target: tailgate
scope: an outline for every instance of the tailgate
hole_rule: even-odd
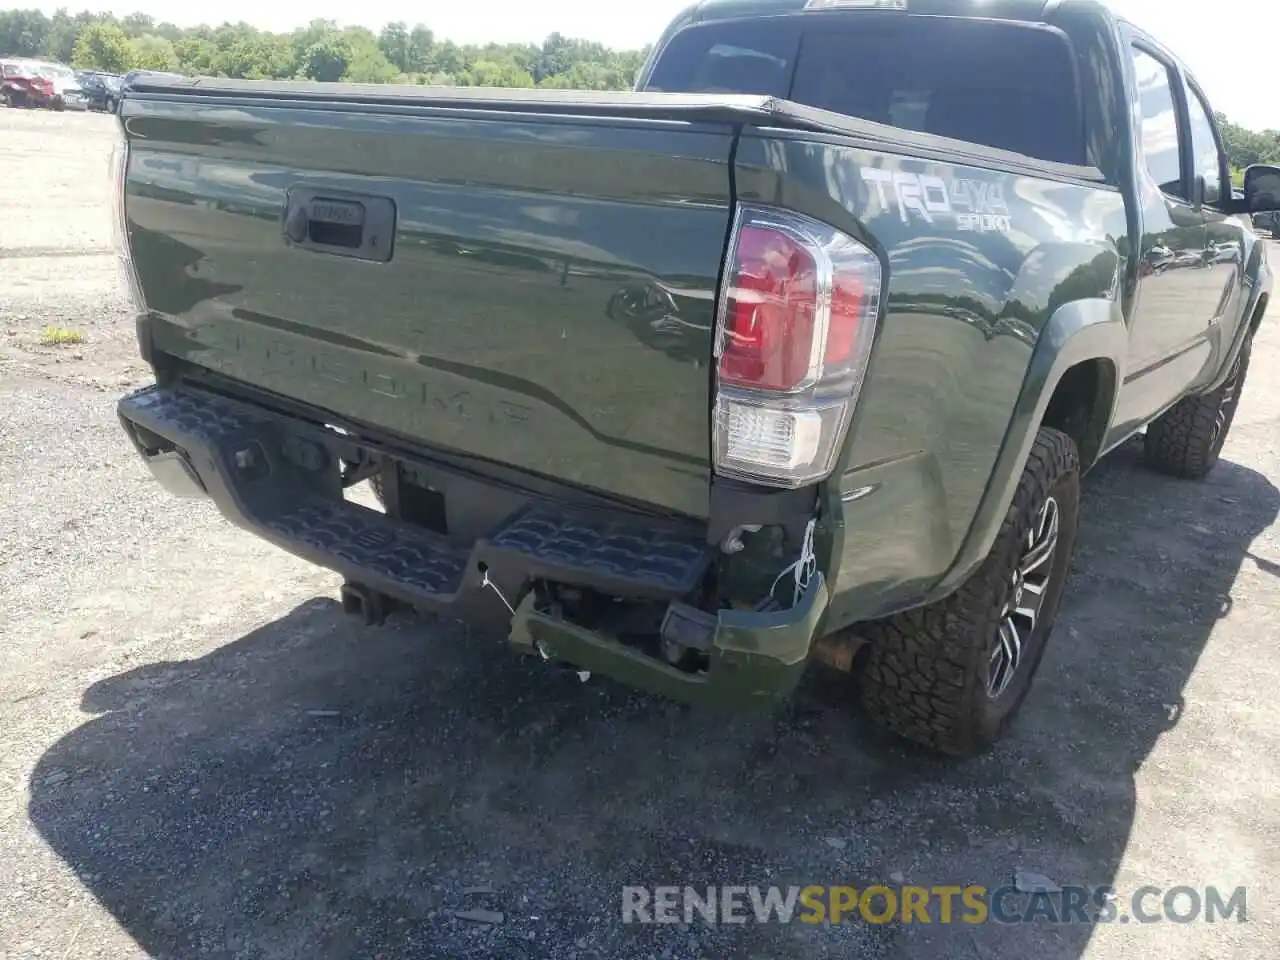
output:
[[[152,344],[159,351],[425,445],[475,456],[693,516],[706,515],[710,475],[709,403],[714,293],[729,221],[731,125],[629,117],[534,116],[479,110],[449,116],[424,108],[272,101],[213,102],[178,95],[127,100],[124,118],[130,144],[125,208],[139,284],[156,321]]]

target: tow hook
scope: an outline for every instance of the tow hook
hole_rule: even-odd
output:
[[[366,626],[377,626],[383,624],[398,605],[392,598],[373,590],[362,584],[347,581],[341,588],[340,595],[343,612],[358,617]]]

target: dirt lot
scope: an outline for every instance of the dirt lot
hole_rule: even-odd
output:
[[[344,619],[334,604],[338,580],[230,528],[207,505],[170,500],[148,477],[124,441],[112,408],[126,385],[145,381],[110,251],[105,175],[113,127],[108,117],[0,111],[0,589],[8,614],[0,628],[0,957],[127,958],[503,957],[568,958],[1254,958],[1280,955],[1280,801],[1280,535],[1279,531],[1280,331],[1264,325],[1242,407],[1221,465],[1204,485],[1169,482],[1145,472],[1129,448],[1088,477],[1084,527],[1065,613],[1021,722],[1001,750],[973,763],[951,764],[897,745],[834,705],[830,682],[816,676],[786,713],[722,719],[571,675],[548,675],[456,624],[402,620],[375,630]],[[1008,884],[1020,867],[1064,884],[1115,885],[1122,908],[1141,885],[1248,886],[1248,922],[1069,925],[624,926],[619,920],[622,884]],[[83,344],[40,346],[48,325],[83,334]],[[501,912],[495,924],[457,918],[467,908]]]

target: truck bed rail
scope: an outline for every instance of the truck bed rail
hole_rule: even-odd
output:
[[[199,77],[179,79],[152,75],[140,77],[124,89],[125,100],[163,100],[179,97],[185,102],[230,103],[270,103],[277,106],[306,108],[322,103],[328,108],[378,112],[445,112],[460,115],[522,114],[532,116],[615,118],[619,120],[722,124],[785,129],[855,138],[859,146],[1006,170],[1013,173],[1102,184],[1106,179],[1097,167],[1051,162],[1012,152],[855,118],[772,96],[624,91],[546,90],[382,84],[326,83],[310,81],[257,81]]]

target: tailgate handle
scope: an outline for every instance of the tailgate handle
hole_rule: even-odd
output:
[[[315,198],[303,213],[307,223],[307,235],[314,243],[357,249],[362,245],[364,238],[365,208],[361,203],[319,198]]]
[[[390,260],[393,250],[396,214],[394,202],[390,198],[317,190],[313,188],[296,187],[289,190],[283,223],[284,236],[289,245],[317,252],[381,262]]]

